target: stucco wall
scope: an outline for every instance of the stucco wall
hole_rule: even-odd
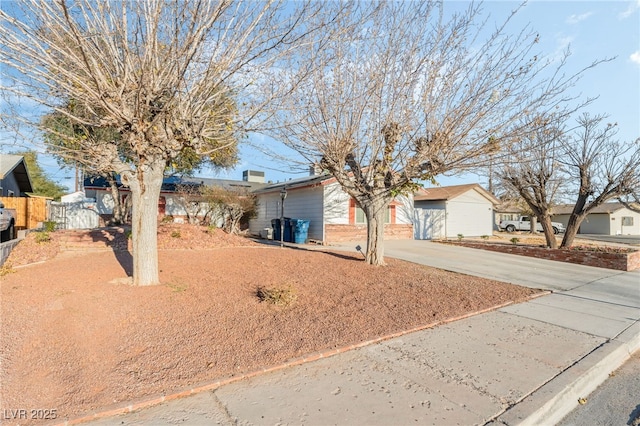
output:
[[[640,214],[627,209],[621,209],[612,214],[610,220],[610,227],[611,235],[640,235]],[[633,224],[631,225],[623,226],[623,217],[631,217]]]
[[[324,186],[324,211],[325,224],[340,225],[349,225],[349,212],[350,196],[344,192],[338,183],[333,183]]]

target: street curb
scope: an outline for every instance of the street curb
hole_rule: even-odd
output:
[[[581,398],[585,398],[608,379],[609,375],[620,367],[633,356],[635,352],[640,351],[640,321],[637,321],[615,338],[608,341],[584,357],[571,367],[530,395],[527,402],[523,401],[498,417],[495,422],[499,424],[526,426],[531,426],[543,424],[556,424],[577,407]],[[618,340],[626,334],[632,334],[630,338]],[[545,393],[553,393],[552,397],[548,399],[545,398]],[[572,380],[571,375],[576,373],[572,369],[577,369],[577,376]],[[563,387],[558,392],[552,388],[559,386]],[[580,372],[580,368],[586,368],[585,372]],[[531,406],[538,407],[531,412]],[[565,374],[570,377],[562,378]],[[538,400],[544,398],[545,402]],[[564,380],[569,383],[563,384]]]
[[[157,396],[137,402],[132,402],[92,414],[52,424],[58,426],[70,426],[119,415],[127,414],[138,410],[152,407],[163,403],[204,392],[214,390],[226,385],[265,374],[304,364],[375,344],[412,333],[429,329],[446,324],[497,310],[516,303],[511,300],[502,304],[454,317],[421,326],[338,348],[308,354],[274,366],[267,367],[242,374],[221,379],[205,382],[183,390],[166,395]],[[541,291],[517,303],[523,303],[552,293],[549,291]]]

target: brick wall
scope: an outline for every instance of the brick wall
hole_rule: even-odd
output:
[[[325,244],[330,244],[343,242],[362,241],[367,239],[367,225],[345,225],[327,224],[325,227]],[[409,224],[385,224],[385,239],[413,239],[413,226]]]
[[[628,253],[607,253],[603,252],[565,249],[552,249],[541,247],[487,243],[477,243],[464,241],[460,242],[454,242],[450,241],[447,243],[462,245],[466,247],[478,248],[487,250],[520,255],[591,266],[619,270],[628,271],[640,269],[640,251]]]

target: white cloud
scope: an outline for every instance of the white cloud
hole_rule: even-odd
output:
[[[629,7],[623,12],[618,15],[619,19],[625,19],[632,15],[636,10],[640,9],[640,0],[636,0],[629,3]]]
[[[630,55],[630,57],[631,61],[639,65],[640,65],[640,50],[638,50]]]
[[[566,23],[573,25],[573,24],[577,24],[585,20],[590,17],[594,13],[592,12],[588,12],[578,15],[574,14],[570,16],[566,19]]]

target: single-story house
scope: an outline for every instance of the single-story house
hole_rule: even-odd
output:
[[[519,203],[512,201],[501,201],[498,205],[494,207],[494,230],[499,230],[499,224],[501,221],[518,220],[520,216],[525,215],[529,215],[529,213],[525,212]]]
[[[257,216],[249,221],[249,229],[252,234],[265,234],[272,226],[271,220],[282,217],[309,220],[308,240],[318,243],[329,244],[340,242],[367,240],[367,225],[364,213],[350,196],[344,192],[334,177],[324,174],[318,175],[312,170],[310,176],[273,184],[254,190],[258,200]],[[398,196],[390,205],[386,214],[385,239],[412,239],[413,231],[411,212],[412,208],[410,198]],[[282,202],[281,193],[282,189],[286,190],[286,198]]]
[[[172,176],[163,179],[158,206],[158,213],[161,217],[170,216],[180,222],[186,217],[187,213],[180,191],[183,186],[217,186],[229,189],[235,189],[251,191],[264,186],[264,172],[252,171],[243,171],[243,180],[232,180],[191,177],[182,177]],[[98,214],[105,219],[109,219],[113,212],[114,205],[110,187],[108,181],[102,177],[89,177],[84,179],[84,191],[86,198],[95,200]],[[117,183],[122,201],[131,193],[129,188],[122,185],[118,176]]]
[[[484,189],[478,184],[467,184],[444,187],[422,189],[414,195],[414,233],[415,239],[427,239],[450,238],[455,237],[461,234],[465,236],[473,236],[492,235],[494,228],[494,209],[500,202],[494,195]]]
[[[602,204],[593,209],[586,217],[580,225],[578,233],[583,234],[618,235],[640,235],[640,213],[632,211],[619,202],[611,202]],[[552,220],[561,223],[566,227],[568,223],[570,215],[573,209],[574,205],[564,205],[553,208]]]
[[[27,168],[26,163],[23,156],[15,155],[10,155],[0,154],[0,197],[15,197],[26,196],[26,193],[33,192],[32,183]]]

